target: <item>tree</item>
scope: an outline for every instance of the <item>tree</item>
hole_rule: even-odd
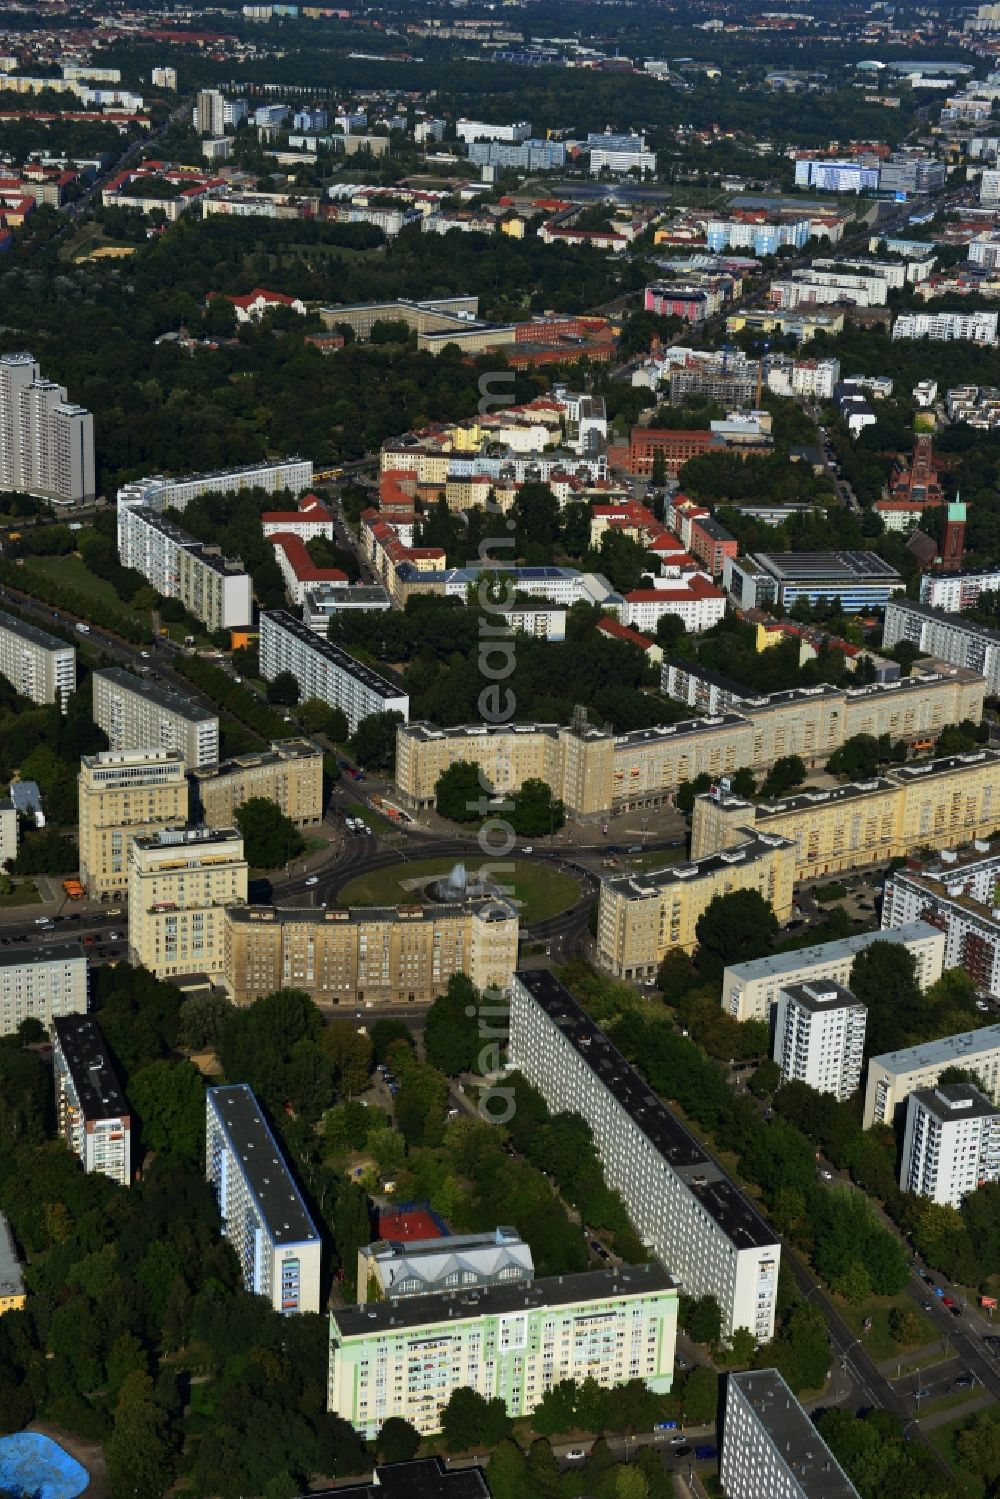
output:
[[[684,1313],[684,1326],[690,1337],[696,1342],[708,1345],[716,1345],[721,1337],[721,1309],[714,1295],[709,1294],[690,1303]]]
[[[128,1088],[129,1099],[139,1116],[141,1139],[148,1149],[158,1152],[168,1152],[196,1161],[202,1155],[205,1124],[205,1090],[202,1075],[190,1062],[157,1061],[133,1075]]]
[[[305,701],[300,707],[298,717],[304,731],[310,734],[322,734],[337,743],[346,743],[349,733],[348,719],[341,709],[331,707],[320,699],[313,697]]]
[[[403,722],[403,715],[395,710],[370,715],[360,721],[349,742],[350,751],[358,761],[368,769],[393,773],[395,766],[397,726]]]
[[[222,1025],[232,1010],[232,1003],[220,994],[213,993],[204,995],[194,995],[182,1004],[180,1015],[180,1039],[183,1045],[196,1049],[217,1043]]]
[[[669,948],[659,966],[656,983],[665,1000],[670,1004],[676,1004],[701,982],[700,976],[695,969],[692,961],[682,948]]]
[[[411,1423],[400,1417],[390,1417],[383,1424],[376,1439],[376,1448],[380,1461],[387,1464],[412,1461],[420,1445],[420,1434]]]
[[[244,839],[244,852],[250,866],[265,869],[273,869],[287,863],[304,850],[305,844],[300,832],[274,801],[263,797],[252,797],[236,809],[235,820]]]
[[[518,1444],[506,1437],[493,1451],[485,1470],[489,1492],[493,1499],[524,1499],[527,1482],[527,1461],[524,1453]]]
[[[280,706],[293,706],[298,703],[300,692],[298,681],[290,671],[284,671],[277,674],[267,685],[266,694],[268,703]]]
[[[510,815],[510,822],[515,832],[522,836],[541,836],[555,831],[563,826],[565,819],[563,802],[554,796],[548,783],[537,778],[527,778],[514,795],[514,807]]]
[[[903,1347],[911,1346],[919,1342],[923,1333],[921,1322],[914,1309],[903,1307],[893,1307],[889,1314],[889,1330],[894,1340]]]
[[[780,1086],[781,1078],[781,1070],[779,1064],[769,1058],[760,1064],[753,1073],[748,1084],[750,1090],[757,1098],[766,1098],[772,1095]]]
[[[378,1063],[386,1062],[393,1047],[402,1042],[412,1050],[414,1046],[413,1036],[404,1020],[390,1018],[380,1018],[374,1022],[370,1031],[374,1060]]]
[[[1000,1476],[1000,1420],[994,1411],[976,1413],[955,1439],[955,1449],[960,1460],[965,1466],[991,1484]]]
[[[681,1393],[681,1407],[685,1424],[696,1426],[711,1424],[716,1418],[718,1399],[718,1377],[712,1369],[700,1365],[690,1370],[684,1381]]]
[[[666,654],[675,655],[684,645],[687,639],[687,633],[682,619],[676,615],[665,613],[658,618],[655,635],[657,641]]]
[[[842,775],[847,780],[856,780],[869,778],[876,773],[880,758],[880,748],[878,739],[869,734],[858,734],[849,739],[830,756],[827,763],[827,769],[832,774]]]
[[[323,1048],[334,1063],[339,1091],[349,1097],[365,1091],[371,1070],[373,1049],[370,1037],[359,1030],[353,1021],[345,1019],[335,1019],[325,1028],[322,1038]]]
[[[518,548],[522,555],[526,554],[527,547],[533,543],[549,550],[560,534],[560,505],[547,484],[535,482],[525,482],[518,489],[512,512],[516,524]]]
[[[447,992],[434,1001],[427,1013],[424,1031],[425,1055],[430,1064],[452,1078],[474,1068],[481,1048],[478,1019],[480,996],[471,981],[462,974],[450,977]]]
[[[729,964],[762,956],[770,951],[773,940],[778,930],[778,922],[770,905],[756,890],[746,889],[715,896],[697,921],[696,934],[698,942],[697,965],[706,978],[721,979],[722,971]]]
[[[436,810],[441,817],[462,823],[476,822],[486,815],[485,803],[489,795],[482,786],[479,769],[469,762],[457,761],[442,772],[435,786]]]
[[[866,1047],[873,1055],[902,1045],[910,1029],[920,1023],[927,1009],[917,981],[915,957],[905,945],[891,941],[872,942],[857,955],[851,968],[850,989],[868,1009]]]
[[[454,1390],[441,1413],[441,1429],[448,1451],[459,1451],[483,1446],[494,1447],[511,1435],[512,1423],[501,1396],[488,1400],[469,1387],[462,1386]]]
[[[767,776],[761,794],[776,797],[782,796],[795,787],[802,784],[806,776],[806,766],[799,755],[780,756],[775,762]]]
[[[532,1414],[532,1425],[535,1431],[548,1436],[559,1435],[573,1430],[577,1421],[576,1401],[577,1389],[574,1380],[566,1379],[555,1384],[546,1391]]]

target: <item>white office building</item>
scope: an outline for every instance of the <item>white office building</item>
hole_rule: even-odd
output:
[[[908,1098],[899,1182],[901,1190],[932,1199],[937,1204],[958,1209],[965,1198],[980,1186],[1000,1179],[1000,1110],[973,1085],[964,1082],[913,1091]]]
[[[244,628],[251,623],[253,615],[252,586],[240,560],[224,558],[219,547],[204,544],[149,506],[122,506],[118,512],[118,544],[121,563],[141,573],[163,598],[178,598],[191,615],[203,623],[209,631]]]
[[[24,1020],[35,1019],[51,1032],[54,1019],[70,1015],[86,1015],[88,1006],[88,966],[84,948],[79,940],[34,947],[7,947],[0,955],[0,1035],[14,1035]]]
[[[882,649],[887,650],[901,641],[908,641],[923,653],[931,655],[953,666],[965,667],[981,674],[986,679],[990,694],[1000,693],[1000,633],[963,616],[900,596],[889,601],[886,605]]]
[[[223,1236],[230,1242],[240,1263],[243,1285],[248,1292],[265,1297],[274,1310],[284,1315],[320,1311],[321,1239],[284,1158],[250,1088],[244,1084],[208,1088],[206,1096],[206,1172],[220,1209]]]
[[[779,1371],[772,1369],[733,1371],[726,1376],[724,1414],[721,1429],[720,1482],[727,1499],[859,1499],[858,1491],[842,1469]]]
[[[150,476],[127,484],[118,489],[117,500],[119,512],[123,506],[146,505],[159,512],[168,508],[181,511],[194,499],[206,494],[232,494],[247,489],[260,489],[268,493],[287,491],[297,495],[309,489],[313,481],[313,466],[310,460],[294,457],[234,468],[178,477]]]
[[[914,920],[891,930],[879,930],[731,965],[724,970],[720,1000],[723,1010],[735,1019],[769,1021],[775,1011],[781,990],[791,985],[821,983],[827,980],[847,987],[855,958],[875,942],[889,940],[907,947],[915,959],[917,983],[922,991],[940,977],[944,967],[945,934],[925,921]]]
[[[131,1183],[131,1120],[127,1098],[97,1022],[86,1015],[74,1014],[53,1018],[53,1066],[58,1129],[71,1151],[78,1157],[85,1172],[100,1172],[124,1187]]]
[[[597,175],[604,169],[615,175],[625,175],[631,172],[656,172],[657,154],[646,147],[645,135],[629,133],[616,134],[610,131],[588,134],[586,145],[590,155],[590,175]]]
[[[840,1102],[850,1097],[858,1090],[861,1074],[867,1010],[848,989],[831,980],[815,980],[807,983],[786,985],[779,993],[772,1058],[779,1064],[783,1082],[802,1082],[819,1092],[832,1093]]]
[[[66,389],[42,377],[39,366],[30,353],[0,354],[0,489],[26,492],[64,503],[81,502],[96,495],[93,418],[90,412],[68,400]]]
[[[20,695],[38,704],[58,704],[65,713],[69,697],[76,688],[76,652],[74,647],[32,624],[0,610],[0,673]]]
[[[219,718],[180,694],[156,685],[119,667],[93,672],[93,715],[95,723],[108,735],[111,751],[126,751],[166,749],[178,751],[188,768],[195,769],[216,764],[219,758]]]
[[[714,1295],[721,1306],[723,1335],[745,1326],[762,1343],[773,1336],[780,1252],[778,1237],[691,1135],[665,1107],[550,971],[516,972],[511,993],[509,1063],[541,1092],[551,1112],[576,1111],[588,1121],[608,1180],[620,1192],[636,1232],[691,1297]]]
[[[994,312],[933,312],[900,313],[893,324],[892,335],[893,340],[927,338],[933,341],[948,341],[959,340],[994,346],[997,342],[998,313]]]
[[[374,714],[396,711],[408,722],[409,700],[407,693],[332,643],[319,637],[308,625],[285,611],[276,610],[261,612],[259,643],[260,666],[262,678],[269,681],[288,671],[298,681],[301,701],[314,697],[345,712],[352,734],[363,719]]]
[[[531,122],[521,121],[504,124],[494,124],[461,117],[456,123],[456,134],[458,139],[468,145],[476,141],[498,141],[521,142],[531,138]]]

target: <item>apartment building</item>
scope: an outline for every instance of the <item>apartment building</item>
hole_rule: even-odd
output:
[[[511,1001],[509,1063],[541,1092],[551,1113],[570,1111],[581,1114],[591,1127],[607,1178],[621,1194],[635,1230],[664,1266],[669,1266],[688,1296],[715,1295],[721,1307],[723,1336],[729,1337],[739,1327],[747,1327],[761,1343],[773,1336],[780,1252],[776,1235],[698,1143],[657,1098],[551,972],[535,969],[515,974]]]
[[[853,688],[813,687],[743,698],[738,712],[712,708],[709,716],[615,735],[581,720],[570,726],[539,724],[474,724],[443,728],[421,721],[397,729],[396,784],[405,804],[420,808],[433,805],[438,776],[458,760],[478,765],[485,783],[499,793],[515,792],[530,776],[544,779],[562,799],[571,818],[581,822],[604,819],[610,811],[666,804],[681,784],[705,773],[720,779],[745,766],[757,772],[766,771],[782,756],[797,754],[811,767],[821,765],[848,739],[859,733],[902,739],[916,751],[931,747],[946,724],[981,719],[987,684],[978,673],[960,670]]]
[[[976,671],[985,678],[991,696],[1000,692],[1000,633],[965,617],[925,603],[902,598],[892,600],[886,607],[883,642],[886,650],[905,639],[921,651],[953,665]],[[954,574],[949,581],[956,581],[961,599],[960,574]]]
[[[821,790],[808,790],[773,801],[754,804],[720,789],[696,799],[692,818],[691,855],[695,860],[734,846],[751,830],[791,840],[795,845],[795,881],[846,871],[906,855],[929,842],[962,842],[992,833],[1000,820],[1000,751],[986,748],[969,753],[904,765],[872,779]]]
[[[924,573],[921,578],[920,602],[934,609],[955,613],[960,613],[975,603],[983,592],[1000,592],[1000,569],[991,567],[975,571],[944,573]]]
[[[781,1373],[774,1369],[731,1371],[725,1379],[724,1413],[721,1428],[720,1483],[728,1499],[860,1499],[857,1491],[816,1429],[813,1421],[791,1391]]]
[[[69,696],[76,689],[76,652],[74,647],[32,624],[0,610],[0,673],[21,696],[40,704],[57,703],[65,713]]]
[[[0,1035],[14,1035],[25,1019],[36,1019],[50,1032],[55,1018],[71,1015],[85,1015],[88,1009],[89,989],[88,967],[84,947],[80,941],[69,941],[37,947],[8,947],[0,955]]]
[[[237,906],[224,913],[224,980],[231,999],[244,1005],[286,986],[304,989],[319,1003],[377,1008],[389,1004],[427,1004],[446,990],[450,977],[461,972],[479,988],[508,989],[518,957],[518,917],[516,908],[505,900],[490,898],[455,904],[340,909]]]
[[[787,983],[779,990],[772,1058],[780,1066],[782,1082],[802,1082],[819,1092],[833,1094],[840,1102],[854,1095],[860,1083],[867,1016],[867,1010],[850,991],[833,980],[814,980],[803,983]]]
[[[93,673],[93,720],[108,736],[112,750],[121,752],[167,749],[176,751],[190,769],[216,764],[219,758],[219,721],[217,716],[178,693],[154,684],[120,667],[110,667]]]
[[[621,603],[614,606],[624,625],[650,633],[655,632],[659,620],[667,615],[679,617],[688,633],[698,633],[718,623],[726,615],[727,595],[700,572],[676,578],[657,578],[653,588],[634,590],[625,595]]]
[[[268,538],[277,533],[296,535],[303,543],[319,537],[334,540],[334,524],[333,515],[314,494],[309,494],[300,499],[297,510],[266,511],[261,514],[261,523],[264,536]]]
[[[206,1176],[216,1197],[222,1221],[222,1232],[239,1259],[244,1290],[265,1297],[275,1311],[283,1315],[321,1312],[321,1239],[283,1155],[251,1089],[245,1084],[210,1087],[206,1093]]]
[[[68,400],[66,389],[42,377],[39,366],[30,352],[0,355],[0,489],[26,492],[60,502],[82,502],[96,495],[92,413]]]
[[[959,1209],[965,1197],[984,1184],[1000,1180],[1000,1111],[978,1088],[967,1083],[951,1083],[913,1091],[908,1095],[899,1180],[901,1190],[932,1199],[936,1204]]]
[[[945,934],[925,921],[914,921],[890,931],[875,931],[728,966],[723,973],[720,1002],[724,1011],[737,1021],[754,1020],[769,1022],[776,1009],[781,991],[790,986],[830,982],[847,987],[855,958],[875,942],[889,940],[906,946],[915,959],[917,983],[922,991],[939,978],[944,968]]]
[[[0,1317],[8,1311],[21,1310],[27,1301],[21,1263],[17,1255],[13,1234],[8,1220],[4,1214],[0,1213]]]
[[[916,312],[899,314],[895,320],[892,330],[892,340],[928,338],[933,341],[948,341],[959,340],[993,346],[997,344],[998,313],[994,312],[939,312],[933,313]]]
[[[391,1417],[406,1419],[424,1436],[441,1430],[441,1413],[456,1388],[469,1387],[487,1399],[501,1398],[513,1419],[529,1416],[549,1389],[561,1381],[593,1379],[606,1390],[638,1377],[660,1394],[671,1389],[676,1336],[677,1286],[659,1265],[623,1266],[485,1288],[473,1293],[432,1294],[334,1310],[330,1315],[330,1348],[327,1408],[371,1440]]]
[[[286,491],[297,494],[310,490],[313,480],[313,466],[310,460],[293,457],[193,475],[169,477],[161,475],[151,476],[127,484],[118,489],[117,500],[119,514],[124,506],[148,506],[159,513],[168,508],[182,512],[191,500],[206,494],[231,494],[248,489],[259,489],[271,494]]]
[[[897,1124],[909,1095],[919,1089],[934,1089],[945,1069],[957,1067],[976,1075],[994,1104],[1000,1104],[1000,1025],[991,1025],[868,1058],[862,1128]]]
[[[345,712],[352,734],[363,719],[374,714],[397,711],[406,722],[409,715],[409,698],[405,691],[330,642],[322,639],[302,621],[281,609],[261,612],[259,645],[261,674],[269,682],[283,672],[290,672],[298,682],[302,701],[314,697]]]
[[[224,558],[219,547],[202,543],[147,504],[121,507],[118,513],[118,544],[121,563],[140,572],[163,597],[178,598],[190,614],[212,631],[246,627],[253,618],[252,584],[239,559]]]
[[[769,289],[770,300],[777,309],[793,311],[803,305],[810,307],[823,305],[849,303],[862,308],[885,305],[887,298],[887,286],[884,278],[871,275],[856,275],[849,272],[823,272],[810,270],[795,273],[789,278],[772,280]]]
[[[942,849],[935,861],[892,872],[885,883],[882,912],[882,926],[891,931],[914,919],[926,920],[942,931],[945,944],[944,967],[962,966],[983,992],[1000,996],[1000,911],[996,897],[996,883],[1000,876],[1000,857],[984,839],[975,840],[971,850],[961,853],[953,849]]]
[[[55,1017],[52,1022],[55,1099],[58,1130],[86,1172],[101,1172],[123,1187],[131,1183],[131,1142],[132,1122],[124,1088],[109,1055],[108,1048],[96,1021],[82,1013]]]
[[[213,975],[225,973],[225,907],[246,903],[248,891],[248,866],[244,854],[242,837],[233,829],[189,828],[177,830],[161,829],[149,835],[133,838],[129,851],[128,910],[129,959],[162,979],[194,973]]]
[[[657,870],[601,879],[597,928],[598,961],[619,979],[653,978],[667,950],[677,947],[691,954],[697,945],[696,924],[713,898],[737,890],[754,889],[771,905],[780,923],[791,918],[794,874],[794,841],[771,834],[758,832],[749,827],[743,832],[743,840],[736,846]]]
[[[236,810],[251,798],[265,798],[277,804],[284,815],[299,828],[317,826],[323,820],[323,750],[307,738],[272,742],[269,750],[242,754],[222,763],[193,771],[191,776],[192,818],[212,828],[234,827]]]
[[[491,1232],[401,1241],[379,1240],[359,1248],[356,1280],[359,1305],[385,1300],[397,1302],[416,1296],[462,1290],[467,1294],[500,1285],[529,1284],[535,1279],[531,1249],[514,1227],[499,1227]]]
[[[198,134],[204,136],[219,137],[224,134],[225,124],[225,95],[218,89],[205,89],[198,92],[193,112],[193,122]]]
[[[150,834],[161,828],[182,828],[188,821],[189,796],[185,762],[180,752],[166,748],[126,752],[110,751],[82,757],[78,778],[80,879],[91,899],[121,898],[127,891],[129,849],[133,838]]]

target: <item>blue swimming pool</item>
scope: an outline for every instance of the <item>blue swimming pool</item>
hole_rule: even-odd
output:
[[[89,1477],[87,1471],[52,1439],[40,1433],[24,1431],[0,1439],[0,1491],[29,1496],[38,1495],[38,1499],[76,1499],[88,1487]]]

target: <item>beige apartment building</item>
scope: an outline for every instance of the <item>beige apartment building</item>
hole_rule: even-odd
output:
[[[94,722],[108,734],[111,749],[117,751],[146,750],[160,748],[177,750],[190,768],[215,764],[219,757],[219,718],[180,693],[159,686],[120,667],[109,667],[92,673]]]
[[[787,838],[746,827],[739,845],[661,869],[601,880],[597,937],[598,959],[616,977],[624,979],[652,978],[667,950],[677,947],[691,954],[697,945],[696,923],[714,897],[745,889],[757,890],[772,907],[779,922],[791,918],[794,876],[794,844]]]
[[[123,752],[111,751],[82,757],[78,779],[80,879],[91,899],[121,898],[128,890],[129,849],[136,836],[147,836],[163,828],[183,828],[188,821],[189,793],[184,759],[178,751],[165,749]]]
[[[193,816],[211,828],[233,827],[237,809],[251,798],[263,797],[276,803],[284,815],[300,828],[318,825],[323,818],[323,752],[308,738],[273,742],[267,751],[240,755],[218,765],[192,772]]]
[[[992,833],[1000,823],[1000,751],[984,748],[969,753],[906,765],[870,780],[823,790],[809,790],[773,802],[751,803],[723,793],[696,798],[692,823],[691,857],[699,858],[741,842],[747,827],[784,837],[795,843],[795,881],[846,871],[906,855],[921,846],[963,843]]]
[[[939,673],[847,689],[824,686],[797,689],[741,701],[739,710],[617,735],[594,728],[538,724],[470,725],[442,728],[424,721],[398,726],[396,785],[405,803],[417,808],[433,805],[435,784],[442,771],[460,759],[481,766],[485,781],[499,792],[515,791],[528,776],[542,776],[563,800],[569,816],[576,821],[595,820],[615,812],[667,802],[680,784],[704,773],[720,778],[744,766],[765,773],[781,756],[798,754],[812,767],[824,764],[834,750],[859,732],[905,740],[915,751],[930,748],[946,724],[981,719],[986,690],[985,679],[970,671],[951,669]]]
[[[193,973],[221,976],[225,965],[225,907],[247,903],[248,869],[241,836],[233,829],[189,828],[163,831],[133,839],[129,856],[128,935],[130,960],[162,978]]]
[[[518,960],[518,918],[516,909],[505,901],[493,897],[461,904],[343,909],[254,907],[232,906],[224,915],[224,979],[231,998],[238,1004],[248,1004],[285,986],[306,990],[317,1002],[375,1007],[392,1003],[428,1003],[443,992],[453,974],[464,974],[479,988],[508,988]]]

